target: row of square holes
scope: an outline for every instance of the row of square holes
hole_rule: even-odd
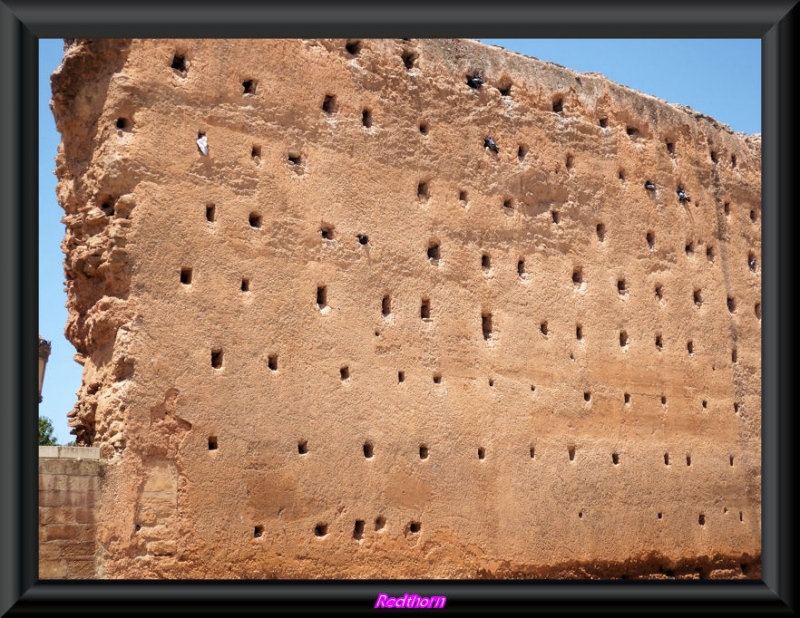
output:
[[[184,55],[177,53],[173,56],[171,67],[185,77],[188,70],[188,65]],[[412,50],[406,49],[400,54],[404,65],[409,70],[413,69],[418,58],[418,53]],[[335,113],[337,108],[335,95],[325,95],[322,106],[323,111],[327,113]],[[245,79],[242,83],[242,95],[256,95],[257,80],[253,79]],[[345,48],[350,55],[354,57],[361,52],[361,40],[351,40],[346,43]],[[465,75],[465,84],[475,91],[481,87],[483,80],[476,82],[476,78],[480,78],[477,74]],[[564,97],[557,96],[552,99],[552,112],[560,114],[564,112]],[[496,87],[502,96],[510,96],[512,85],[507,80],[503,83]],[[362,115],[362,121],[365,126],[372,126],[371,110],[363,110]],[[640,133],[639,129],[631,125],[626,125],[626,135],[636,138]],[[670,156],[675,155],[675,143],[666,138],[665,145]],[[710,148],[709,155],[712,162],[717,165],[719,159],[718,152]],[[607,117],[598,118],[598,123],[601,128],[608,128],[608,121]],[[730,161],[733,168],[737,167],[737,159],[735,154],[731,154]],[[427,133],[427,125],[419,127],[422,133]],[[580,77],[575,79],[580,85]]]
[[[219,349],[213,349],[211,355],[211,364],[214,369],[221,369],[223,361],[223,350]],[[275,373],[278,369],[278,355],[268,355],[268,368]],[[340,369],[340,378],[343,382],[351,379],[349,366],[342,366]],[[432,380],[434,384],[442,384],[442,373],[433,373]],[[398,383],[404,383],[406,379],[406,372],[401,370],[397,373]],[[586,390],[583,394],[584,402],[591,402],[591,392]],[[623,398],[625,405],[630,405],[631,401],[631,395],[625,392]],[[735,364],[738,360],[738,354],[735,348],[732,353],[732,360]],[[667,403],[667,396],[661,396],[661,404],[666,407]],[[702,408],[707,410],[708,404],[707,400],[702,400]],[[738,414],[739,408],[739,404],[734,402],[734,412]],[[494,387],[494,379],[491,378],[487,381],[490,387]],[[693,353],[693,345],[690,340],[689,345],[690,354]],[[532,384],[530,387],[531,392],[535,392],[536,387]],[[210,450],[215,450],[209,446]]]

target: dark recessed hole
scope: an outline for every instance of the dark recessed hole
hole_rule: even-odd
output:
[[[186,73],[186,61],[184,56],[179,54],[175,54],[172,61],[171,68],[172,68],[182,73]]]
[[[757,265],[757,260],[754,253],[753,252],[749,252],[748,257],[748,266],[751,271],[755,273]]]
[[[249,279],[242,278],[241,283],[241,290],[242,292],[246,292],[250,291],[250,283]]]
[[[576,325],[576,339],[578,340],[582,340],[583,336],[582,326],[580,325]]]
[[[702,298],[702,293],[700,289],[696,290],[694,290],[693,295],[694,302],[697,306],[701,306],[703,301]]]
[[[129,119],[122,117],[121,117],[117,119],[116,123],[116,127],[121,130],[129,130],[131,126]]]
[[[587,391],[583,393],[583,395],[585,402],[590,402],[591,400],[591,393]]]
[[[715,151],[711,150],[710,153],[710,157],[713,163],[717,163],[718,161],[718,153]]]
[[[302,455],[308,453],[308,450],[307,441],[303,440],[298,443],[298,453]]]
[[[560,219],[560,214],[558,211],[552,210],[554,211],[551,211],[552,220],[554,224],[558,224]]]
[[[180,282],[185,285],[191,284],[192,278],[192,268],[182,268],[180,272]]]
[[[574,285],[578,286],[583,283],[583,275],[581,267],[578,267],[573,270],[572,276],[572,280]]]
[[[543,335],[547,336],[548,334],[548,325],[547,321],[543,321],[540,325],[540,331]]]
[[[657,348],[659,351],[663,349],[663,343],[662,336],[660,335],[656,335],[655,340],[655,344]]]
[[[249,214],[249,223],[251,227],[256,228],[261,228],[262,224],[262,216],[259,214],[254,212]]]
[[[596,231],[597,237],[600,242],[604,242],[605,232],[605,225],[602,223],[598,223],[596,227]]]
[[[552,108],[553,112],[559,113],[563,112],[563,98],[554,98],[552,104]]]
[[[135,532],[137,532],[141,530],[141,524],[136,524],[135,527]]]
[[[709,245],[706,250],[706,255],[709,262],[713,263],[714,261],[714,250],[713,246]]]
[[[530,454],[530,458],[533,459],[535,458],[535,447],[531,446],[529,450]]]
[[[687,256],[691,255],[694,251],[694,243],[695,242],[691,241],[685,245],[685,252]]]
[[[613,453],[612,456],[612,461],[614,465],[618,465],[619,463],[619,456],[617,453]]]
[[[630,126],[626,126],[626,132],[628,136],[637,136],[639,135],[639,131],[636,127]]]
[[[565,165],[567,169],[571,169],[573,167],[574,161],[574,157],[572,154],[568,154],[565,161]]]
[[[501,95],[502,96],[510,96],[512,87],[512,84],[506,82],[501,84],[496,87]]]
[[[387,295],[382,298],[382,309],[381,309],[383,317],[388,317],[391,313],[391,296]]]
[[[731,467],[734,466],[734,457],[735,456],[731,455],[729,457],[729,463]]]
[[[327,535],[328,533],[328,526],[325,524],[319,524],[314,528],[314,532],[317,537],[323,537]]]
[[[739,403],[734,403],[733,405],[734,409],[734,413],[737,414],[739,413]]]
[[[410,50],[405,50],[401,56],[405,67],[409,70],[413,69],[416,61],[418,58],[418,53]]]
[[[617,286],[619,295],[625,295],[627,291],[625,279],[621,279],[617,281]]]
[[[686,464],[687,466],[691,466],[691,457],[692,456],[688,455],[686,457]]]
[[[761,318],[762,313],[761,308],[761,303],[757,302],[754,306],[754,312],[756,317],[760,320]]]
[[[296,166],[300,166],[302,163],[302,155],[297,153],[289,153],[287,158],[288,158],[289,163]]]
[[[114,215],[114,205],[113,205],[116,200],[112,198],[106,200],[101,203],[100,208],[103,212],[105,214],[110,217]]]
[[[353,539],[357,540],[361,540],[363,537],[365,522],[362,520],[356,520],[354,526]]]
[[[440,259],[440,245],[432,241],[429,245],[427,252],[427,258],[433,261],[437,263]]]
[[[217,450],[218,448],[218,441],[216,436],[212,436],[208,438],[208,450]]]
[[[750,213],[750,218],[752,222],[755,222],[757,219],[757,214],[756,210],[751,210]]]
[[[702,407],[705,409],[707,409],[708,405],[706,400],[702,400]]]
[[[481,266],[484,271],[488,271],[491,267],[491,259],[489,255],[487,254],[483,254],[481,260]]]
[[[664,456],[664,462],[666,466],[669,466],[670,464],[669,453],[665,453]]]
[[[513,200],[511,199],[507,199],[503,201],[503,208],[507,210],[513,210]]]
[[[704,524],[705,526],[705,516],[704,514],[700,514],[698,520],[699,525],[703,526]]]
[[[624,402],[625,404],[629,404],[630,403],[631,395],[628,393],[624,393]]]
[[[384,517],[380,516],[378,516],[375,520],[375,531],[381,531],[385,526],[386,521]]]
[[[726,215],[730,215],[730,202],[724,202],[723,209],[724,207],[724,212]]]
[[[363,444],[363,453],[365,458],[372,458],[374,455],[374,448],[372,444],[373,443],[367,442]]]
[[[738,359],[738,352],[736,348],[735,347],[732,351],[731,356],[732,363],[737,363]]]
[[[691,340],[687,342],[687,351],[689,355],[693,355],[694,354],[694,350],[693,341],[691,341]]]
[[[734,168],[737,166],[737,158],[735,154],[732,154],[731,157],[731,167]]]
[[[422,299],[420,310],[420,315],[421,319],[430,319],[430,299]]]
[[[327,306],[327,290],[326,286],[317,286],[316,301],[319,309],[322,309]]]
[[[485,459],[485,450],[483,447],[479,447],[478,450],[478,458],[481,460]]]
[[[576,446],[572,445],[568,447],[568,451],[569,459],[570,461],[574,461],[575,455],[575,447]]]
[[[350,373],[348,365],[340,368],[340,379],[343,381],[348,380],[350,377]]]
[[[747,575],[749,571],[749,565],[743,563],[741,564],[740,565],[740,569],[743,575]]]
[[[667,401],[667,399],[664,395],[663,397],[662,395],[661,400],[662,405],[666,405]]]
[[[255,159],[255,158],[259,158],[261,157],[261,153],[262,151],[261,146],[253,145],[252,149],[251,150],[251,157]]]
[[[530,389],[532,393],[535,392],[536,388],[535,385],[531,385]]]
[[[368,236],[364,234],[359,234],[358,236],[358,240],[359,244],[364,245],[368,244],[369,240]]]
[[[741,511],[740,510],[739,515],[740,522],[743,522],[743,512]]]
[[[358,54],[361,50],[361,40],[348,40],[345,46],[346,50],[350,55],[354,56]]]
[[[519,161],[523,161],[526,156],[528,152],[528,148],[527,147],[523,145],[519,145],[518,152],[518,157]]]
[[[419,456],[421,460],[427,459],[429,455],[429,448],[423,445],[419,447]]]
[[[657,517],[659,520],[663,519],[663,513],[659,512],[658,514],[657,512]]]
[[[372,112],[365,108],[362,112],[362,123],[364,127],[369,128],[372,126],[373,121]]]
[[[736,306],[735,299],[731,297],[727,297],[727,306],[730,313],[734,313],[736,309]]]
[[[418,522],[410,522],[409,527],[409,531],[412,533],[419,533],[421,528],[421,524]]]
[[[581,518],[583,517],[583,513],[581,510],[578,514],[578,517]]]
[[[426,135],[427,135],[429,130],[429,126],[428,123],[423,121],[419,125],[419,130],[421,134]]]
[[[216,349],[211,351],[211,364],[213,368],[218,369],[222,367],[223,359],[223,351],[220,349]]]
[[[334,229],[332,226],[324,225],[320,229],[321,237],[326,240],[334,240]]]
[[[625,170],[621,169],[619,169],[618,172],[618,178],[620,181],[624,181],[625,179]]]
[[[273,371],[277,371],[278,367],[278,356],[276,355],[269,355],[268,358],[268,368]]]
[[[653,231],[648,231],[646,235],[646,238],[648,246],[651,250],[654,248],[655,239],[655,235]]]
[[[459,194],[459,200],[464,203],[466,203],[468,199],[468,196],[466,191],[460,191]]]
[[[418,198],[422,201],[426,201],[429,197],[429,188],[427,182],[420,182],[418,185],[418,189],[417,194]]]
[[[208,222],[214,222],[216,218],[216,208],[214,204],[206,204],[206,218]]]
[[[254,527],[254,538],[260,538],[263,536],[264,528],[262,525],[258,525]]]
[[[482,313],[482,332],[484,340],[489,340],[492,336],[492,313]]]
[[[442,377],[441,374],[434,374],[432,378],[435,385],[436,384],[441,384]]]
[[[337,101],[335,95],[326,95],[323,102],[322,107],[323,111],[329,114],[335,113],[338,109]]]
[[[666,147],[669,153],[670,154],[674,154],[675,150],[675,146],[673,142],[667,141],[666,142]]]
[[[254,95],[256,91],[256,81],[251,79],[242,82],[243,94],[247,94]]]
[[[624,331],[620,331],[619,338],[620,347],[626,347],[628,344],[628,336],[626,332]]]
[[[525,263],[524,259],[520,259],[519,261],[518,259],[517,272],[519,277],[524,277],[525,273],[526,275]]]
[[[608,124],[608,119],[605,117],[603,117],[598,119],[599,126],[602,128],[607,128]]]

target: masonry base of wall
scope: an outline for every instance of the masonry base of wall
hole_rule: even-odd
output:
[[[103,464],[100,458],[99,448],[87,447],[39,447],[38,475],[39,479],[39,578],[44,579],[96,579],[96,522],[97,516],[96,505],[103,473]]]

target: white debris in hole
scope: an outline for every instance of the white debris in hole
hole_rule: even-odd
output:
[[[197,138],[197,143],[198,147],[203,155],[208,155],[208,140],[206,134],[202,134]]]

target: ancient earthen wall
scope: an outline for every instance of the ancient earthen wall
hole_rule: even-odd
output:
[[[58,159],[59,199],[66,212],[65,264],[71,316],[67,329],[85,373],[71,422],[78,439],[110,458],[99,523],[101,577],[313,578],[322,577],[753,577],[760,573],[760,137],[737,134],[710,118],[607,81],[472,41],[413,40],[74,40],[53,77],[53,108],[63,140]]]
[[[39,494],[38,506],[39,528],[39,577],[43,579],[93,579],[96,571],[98,498],[102,487],[103,464],[99,459],[99,449],[95,448],[50,446],[39,448],[39,470],[38,474]]]

